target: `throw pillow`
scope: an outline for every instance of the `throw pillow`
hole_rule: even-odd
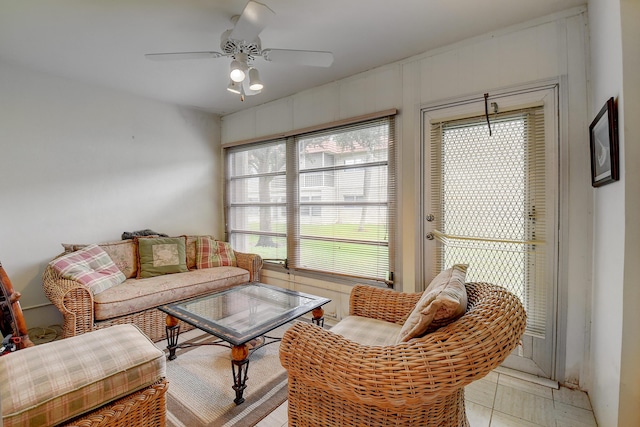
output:
[[[164,237],[135,237],[138,248],[138,273],[137,278],[145,278],[174,273],[187,272],[188,270],[186,262],[186,239],[183,237],[168,238]]]
[[[198,236],[196,244],[196,267],[199,269],[210,268],[222,266],[237,266],[235,254],[229,243],[215,240],[206,236]]]
[[[197,268],[196,257],[197,259],[197,240],[199,235],[186,235],[186,247],[187,265],[190,271]],[[215,239],[210,235],[201,235],[203,237],[207,237],[211,239]]]
[[[443,326],[457,319],[465,313],[467,305],[467,297],[465,283],[467,265],[457,264],[452,267],[443,271],[434,278],[427,288],[404,324],[397,338],[397,342],[406,342],[413,338],[421,336],[430,330]]]
[[[120,240],[118,241],[114,241],[101,243],[97,244],[108,254],[111,259],[125,276],[127,278],[133,278],[137,276],[138,265],[138,259],[137,248],[135,244],[132,240]],[[66,253],[73,252],[88,246],[88,244],[70,244],[62,243]]]
[[[61,276],[68,279],[75,280],[89,287],[94,295],[99,293],[111,287],[123,282],[127,279],[104,250],[97,245],[93,244],[82,248],[74,252],[62,256],[50,262],[51,267],[55,269]]]

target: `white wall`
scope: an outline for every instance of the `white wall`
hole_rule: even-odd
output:
[[[620,135],[621,161],[621,181],[594,190],[593,300],[591,334],[591,399],[595,415],[601,424],[607,426],[616,426],[618,414],[622,328],[622,316],[624,260],[624,193],[625,189],[624,136],[621,131]],[[589,28],[590,26],[592,97],[590,117],[594,117],[607,99],[612,96],[619,99],[622,89],[622,62],[619,1],[597,1],[589,2]],[[618,105],[622,113],[622,106],[620,101]]]
[[[222,117],[222,142],[232,142],[328,122],[390,108],[398,108],[399,172],[399,239],[396,277],[403,291],[410,292],[419,288],[421,258],[420,213],[420,107],[467,95],[474,95],[551,78],[561,79],[561,110],[563,151],[561,155],[562,203],[565,212],[561,240],[563,255],[559,289],[561,351],[560,356],[559,379],[579,385],[583,376],[590,288],[591,234],[589,206],[591,201],[587,140],[587,34],[585,10],[574,9],[567,12],[502,30],[382,67],[323,86],[305,91],[284,99]],[[327,296],[334,301],[328,310],[339,318],[347,312],[349,287],[285,274],[265,272],[265,280],[275,284]]]
[[[618,412],[618,426],[640,426],[640,412],[638,408],[640,397],[640,342],[638,336],[638,327],[640,323],[640,256],[640,224],[638,212],[640,211],[640,140],[640,81],[638,74],[640,63],[640,4],[637,0],[621,0],[620,5],[622,34],[623,70],[623,106],[621,128],[624,132],[625,208],[625,250],[622,347],[620,391],[620,400]]]
[[[621,181],[594,190],[594,214],[593,299],[591,337],[591,383],[589,387],[593,409],[601,426],[640,426],[640,415],[637,406],[640,401],[640,369],[638,362],[640,343],[638,337],[640,290],[640,226],[638,222],[638,210],[640,206],[640,148],[637,142],[640,135],[638,120],[640,116],[640,84],[637,73],[640,66],[640,27],[640,4],[636,1],[604,0],[589,0],[589,23],[591,38],[591,78],[592,100],[589,116],[594,117],[607,99],[612,96],[618,100],[620,159]]]
[[[0,225],[0,259],[16,290],[22,293],[21,303],[28,327],[61,324],[61,317],[42,292],[41,276],[47,263],[62,251],[61,243],[93,243],[120,239],[122,232],[149,228],[172,235],[192,233],[223,235],[222,204],[222,179],[220,155],[220,125],[218,116],[165,104],[0,63],[0,191],[2,210]]]

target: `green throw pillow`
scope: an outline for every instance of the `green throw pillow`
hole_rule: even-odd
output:
[[[186,241],[185,237],[168,238],[160,237],[155,237],[151,238],[136,238],[138,248],[139,266],[137,278],[145,278],[174,273],[186,272],[188,271],[186,259]]]

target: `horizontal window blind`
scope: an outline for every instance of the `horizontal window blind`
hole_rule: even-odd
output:
[[[385,281],[394,268],[390,248],[390,224],[395,224],[395,209],[391,201],[395,196],[395,180],[388,179],[395,174],[395,165],[390,159],[395,151],[393,121],[389,117],[369,121],[302,135],[296,139],[296,150],[292,151],[290,163],[296,165],[299,186],[293,190],[291,197],[293,203],[292,232],[297,238],[291,253],[290,264],[295,268],[319,271],[330,271],[336,274]]]
[[[227,231],[229,239],[235,249],[259,254],[268,260],[286,260],[287,268],[391,283],[394,269],[394,248],[396,217],[396,176],[395,121],[393,116],[386,116],[260,143],[232,146],[226,149],[227,203]]]
[[[485,116],[431,124],[432,192],[432,204],[437,212],[434,236],[439,240],[440,244],[434,254],[436,272],[458,262],[469,264],[467,280],[491,282],[505,287],[519,296],[527,309],[528,319],[527,331],[532,334],[544,336],[546,315],[546,241],[547,219],[545,204],[545,152],[543,107],[491,115],[492,136],[489,135]]]
[[[236,147],[227,150],[225,171],[227,184],[225,194],[227,239],[235,250],[257,253],[266,259],[286,259],[287,239],[287,220],[286,179],[287,170],[286,157],[286,140],[276,140],[263,143]]]

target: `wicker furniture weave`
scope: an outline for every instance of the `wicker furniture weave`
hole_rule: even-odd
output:
[[[121,399],[104,407],[99,408],[92,412],[63,425],[67,427],[162,427],[166,426],[166,393],[168,386],[168,381],[164,379],[155,384]]]
[[[468,301],[467,312],[456,321],[433,332],[405,343],[382,346],[365,346],[311,324],[297,323],[284,334],[280,349],[281,364],[288,370],[289,386],[288,393],[289,425],[297,427],[321,426],[469,426],[464,406],[464,386],[486,375],[503,361],[517,345],[525,329],[526,314],[518,298],[501,287],[484,283],[467,283]],[[402,324],[420,297],[420,293],[410,294],[365,286],[356,286],[352,291],[350,301],[350,314]]]
[[[63,315],[62,337],[65,338],[116,325],[133,324],[137,326],[153,341],[159,341],[166,338],[165,319],[165,314],[154,308],[106,320],[95,321],[94,314],[94,302],[93,295],[89,288],[76,281],[63,278],[48,264],[43,274],[43,289],[45,294]],[[262,266],[262,259],[254,254],[235,252],[238,267],[245,269],[249,272],[249,281],[259,280],[259,273]],[[193,326],[180,321],[181,331],[193,330]]]

